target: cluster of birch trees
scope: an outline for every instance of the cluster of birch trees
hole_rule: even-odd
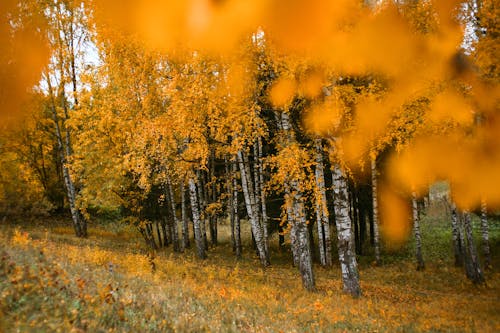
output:
[[[95,211],[106,208],[120,210],[123,220],[136,226],[149,247],[156,250],[171,245],[177,253],[194,246],[199,259],[204,259],[218,242],[218,223],[230,223],[233,252],[239,258],[242,254],[241,229],[249,224],[255,251],[263,268],[273,263],[269,239],[278,236],[280,246],[290,246],[291,260],[299,270],[305,289],[315,290],[313,262],[316,258],[322,266],[333,266],[333,253],[338,253],[344,290],[356,297],[361,294],[356,256],[367,251],[374,254],[377,265],[381,260],[380,206],[382,200],[379,187],[391,183],[387,160],[411,144],[416,136],[477,128],[482,123],[475,121],[465,127],[462,123],[430,124],[426,118],[435,96],[459,83],[442,82],[404,101],[386,118],[374,114],[363,123],[360,105],[383,100],[392,83],[383,73],[339,74],[334,68],[306,57],[282,53],[273,41],[273,35],[260,28],[243,38],[232,55],[216,55],[179,46],[175,55],[150,49],[138,38],[99,25],[93,21],[91,7],[76,1],[49,1],[38,4],[47,18],[48,41],[53,52],[35,97],[33,117],[19,134],[33,139],[22,150],[22,160],[32,168],[34,177],[45,194],[65,192],[65,199],[52,195],[52,207],[69,208],[77,237],[87,237],[87,222]],[[478,283],[485,281],[472,235],[471,213],[450,202],[451,222],[456,264],[464,266],[470,279]],[[412,225],[416,244],[417,269],[424,269],[419,222],[426,192],[413,188],[409,195],[390,188],[410,213],[396,223]],[[416,10],[418,2],[400,4],[401,17],[409,17],[417,30],[432,31],[432,13]],[[482,201],[481,220],[485,265],[490,266],[486,201]],[[88,65],[89,47],[95,47],[98,64]],[[463,71],[462,65],[452,62],[449,71]],[[371,121],[383,129],[372,130]]]

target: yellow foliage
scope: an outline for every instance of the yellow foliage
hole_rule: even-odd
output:
[[[474,114],[472,108],[469,106],[467,101],[461,96],[452,92],[446,91],[436,96],[431,106],[431,110],[428,115],[430,121],[437,123],[445,122],[450,120],[462,125],[472,125]]]
[[[25,247],[31,242],[31,240],[28,233],[26,232],[22,232],[18,229],[15,229],[12,237],[12,241],[15,245]]]

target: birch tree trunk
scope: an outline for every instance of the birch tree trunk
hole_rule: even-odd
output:
[[[242,151],[240,150],[237,154],[238,161],[240,169],[242,186],[247,212],[251,225],[252,232],[254,236],[261,263],[263,267],[269,266],[269,256],[265,249],[262,226],[260,225],[256,209],[257,209],[250,171],[248,165],[247,161],[245,161]]]
[[[487,215],[487,205],[485,200],[482,200],[481,205],[481,228],[482,240],[482,244],[484,259],[484,265],[485,269],[487,269],[491,268],[491,257],[489,241],[489,231]]]
[[[352,235],[351,224],[349,213],[349,206],[347,188],[347,182],[339,166],[335,164],[333,171],[334,202],[337,232],[338,242],[338,251],[342,274],[343,286],[344,291],[349,293],[354,297],[360,296],[361,292],[359,282],[359,276],[354,247],[354,239]]]
[[[236,250],[235,233],[234,217],[233,204],[233,188],[232,175],[230,170],[229,161],[226,155],[224,160],[225,164],[226,187],[227,203],[227,215],[229,219],[230,223],[231,235],[231,242],[232,250],[235,254]]]
[[[186,211],[186,207],[185,188],[184,181],[183,179],[180,185],[181,201],[181,211],[182,227],[183,249],[189,248],[190,247],[189,234],[189,229],[187,215]]]
[[[298,258],[298,264],[304,288],[310,291],[315,290],[315,279],[312,266],[312,258],[307,221],[306,212],[304,204],[303,191],[300,184],[302,180],[301,173],[287,176],[285,180],[285,198],[288,217],[292,216],[291,223],[291,232],[292,252],[294,256],[294,263]],[[288,112],[281,112],[279,119],[279,127],[283,132],[283,142],[285,146],[290,145],[295,143],[295,139]]]
[[[332,266],[332,260],[331,249],[330,230],[326,194],[324,173],[323,154],[323,147],[320,139],[315,139],[315,152],[316,162],[315,177],[317,190],[316,197],[316,210],[318,234],[318,242],[321,266]]]
[[[167,183],[169,194],[172,212],[173,217],[172,234],[172,238],[173,248],[174,252],[180,252],[181,250],[179,242],[178,227],[178,220],[176,212],[176,207],[174,194],[172,186],[170,179],[167,178]]]
[[[452,235],[454,252],[455,262],[455,267],[459,267],[464,265],[464,250],[461,240],[463,237],[460,232],[459,217],[456,206],[453,202],[451,205],[451,215]]]
[[[480,284],[485,282],[483,273],[480,267],[479,261],[476,248],[474,243],[473,236],[472,226],[470,212],[464,211],[462,215],[465,233],[465,237],[467,242],[466,261],[466,273],[468,278],[475,284]]]
[[[413,222],[415,241],[416,251],[417,269],[418,271],[423,270],[425,266],[422,254],[422,245],[420,229],[420,220],[417,200],[416,193],[412,191],[412,202],[413,218]]]
[[[299,258],[298,248],[296,227],[295,214],[293,210],[293,204],[291,192],[290,187],[287,183],[284,184],[285,190],[285,203],[287,218],[291,247],[293,263],[294,267],[299,266],[300,259]]]
[[[264,242],[265,249],[269,256],[269,240],[268,229],[269,231],[267,212],[266,202],[266,198],[264,186],[264,179],[262,157],[262,139],[259,135],[254,146],[255,164],[254,174],[255,173],[256,184],[259,186],[255,188],[258,194],[258,201],[260,205],[260,209],[261,213],[260,216],[262,221]]]
[[[311,249],[309,241],[309,236],[302,192],[299,182],[295,180],[291,182],[293,191],[292,194],[294,205],[293,204],[295,219],[296,251],[299,258],[299,268],[304,288],[310,291],[315,291],[315,278],[313,273]]]
[[[215,165],[215,155],[214,150],[211,150],[210,158],[209,173],[209,184],[211,184],[210,193],[210,197],[211,203],[216,202],[216,188]],[[212,246],[216,246],[218,242],[217,217],[217,216],[214,212],[209,217],[209,221],[210,235]],[[209,196],[207,192],[207,197]]]
[[[232,181],[233,185],[232,190],[233,190],[232,197],[232,206],[234,223],[235,239],[235,243],[236,257],[241,259],[242,252],[241,237],[240,226],[238,196],[238,185],[236,177],[237,170],[237,166],[235,163],[232,165],[233,173],[233,177]]]
[[[236,163],[232,163],[231,166],[227,165],[228,181],[228,187],[229,191],[228,195],[229,199],[229,214],[231,221],[231,239],[233,246],[233,251],[236,255],[236,258],[241,258],[241,240],[240,219],[238,213],[238,181],[236,178],[236,174],[238,170]],[[230,169],[232,172],[231,174]]]
[[[204,189],[204,185],[202,177],[202,173],[198,169],[197,174],[197,191],[199,200],[198,205],[199,207],[200,225],[202,236],[203,243],[205,250],[208,250],[208,246],[206,230],[206,215],[205,211],[206,205],[206,198]]]
[[[47,74],[47,81],[49,93],[51,101],[51,109],[50,107],[55,128],[55,134],[58,146],[58,152],[61,165],[66,192],[74,229],[77,237],[87,237],[87,226],[76,206],[76,190],[67,165],[68,152],[70,152],[69,148],[65,146],[57,112],[55,98],[50,79]],[[67,138],[66,143],[69,143],[69,132],[66,131]],[[65,128],[66,127],[63,119],[62,124]]]
[[[200,214],[199,209],[197,196],[197,192],[195,180],[191,177],[188,182],[189,184],[190,199],[193,218],[194,231],[194,235],[198,258],[202,259],[206,258],[205,246],[202,233],[201,226]]]
[[[373,217],[373,232],[374,240],[375,260],[377,265],[381,265],[380,254],[379,232],[378,209],[378,195],[377,176],[378,176],[376,164],[376,160],[372,158],[371,163],[371,173],[372,183]]]

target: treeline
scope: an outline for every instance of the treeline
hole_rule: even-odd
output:
[[[419,222],[429,186],[438,177],[451,181],[454,203],[450,203],[456,264],[465,266],[468,278],[477,283],[485,281],[472,236],[470,210],[478,207],[476,198],[481,197],[483,247],[487,267],[490,263],[486,201],[496,202],[495,190],[478,180],[478,190],[470,191],[469,169],[463,178],[455,176],[470,164],[449,166],[443,157],[434,162],[435,154],[451,154],[452,162],[469,161],[467,155],[456,157],[451,145],[462,140],[470,151],[480,150],[484,142],[473,139],[492,132],[499,123],[489,104],[485,108],[468,89],[479,81],[471,81],[473,57],[458,51],[443,51],[440,72],[422,72],[417,84],[410,71],[404,79],[382,65],[374,70],[337,69],[325,60],[308,55],[283,52],[273,34],[261,27],[239,39],[238,47],[222,55],[179,45],[172,53],[149,48],[145,41],[99,23],[89,6],[62,1],[38,4],[47,19],[47,38],[53,53],[39,86],[27,108],[29,112],[20,129],[11,129],[1,137],[1,155],[6,167],[2,172],[3,210],[13,210],[15,205],[54,212],[70,210],[76,237],[86,237],[91,212],[101,209],[119,210],[124,222],[135,225],[149,247],[155,250],[171,245],[177,253],[194,245],[198,257],[204,260],[218,241],[218,223],[226,219],[231,224],[231,240],[235,256],[241,257],[241,222],[250,224],[253,245],[263,267],[273,263],[268,240],[277,236],[281,247],[289,240],[293,263],[299,270],[305,289],[315,290],[313,263],[315,251],[322,266],[332,266],[335,243],[345,291],[357,297],[361,294],[356,256],[371,251],[380,265],[381,237],[393,242],[404,242],[412,225],[416,244],[417,269],[424,269]],[[432,3],[410,2],[379,9],[389,24],[393,20],[421,38],[438,35]],[[437,51],[404,55],[414,61],[429,61]],[[441,113],[446,101],[462,109],[450,115]],[[89,46],[98,49],[97,64],[89,65]],[[474,108],[475,114],[460,113],[463,108]],[[483,76],[493,81],[489,71]]]

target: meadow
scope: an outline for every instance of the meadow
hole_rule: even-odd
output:
[[[272,265],[265,269],[258,268],[258,258],[252,249],[246,222],[243,235],[243,258],[237,261],[231,252],[229,226],[222,224],[219,229],[220,245],[210,249],[208,260],[198,261],[192,248],[182,255],[174,254],[170,248],[159,251],[153,258],[136,231],[113,221],[93,223],[87,239],[75,238],[68,218],[5,221],[0,228],[0,332],[303,332],[500,332],[499,280],[497,251],[499,243],[498,223],[491,223],[491,241],[493,253],[493,269],[486,272],[487,284],[476,287],[467,280],[462,268],[453,267],[450,229],[439,212],[429,212],[422,222],[426,270],[415,271],[411,239],[403,248],[383,252],[383,266],[375,267],[371,255],[359,256],[362,294],[357,300],[343,293],[338,262],[330,270],[315,265],[318,291],[313,293],[303,290],[297,269],[291,266],[290,252],[273,250]],[[278,247],[275,234],[271,247]]]

